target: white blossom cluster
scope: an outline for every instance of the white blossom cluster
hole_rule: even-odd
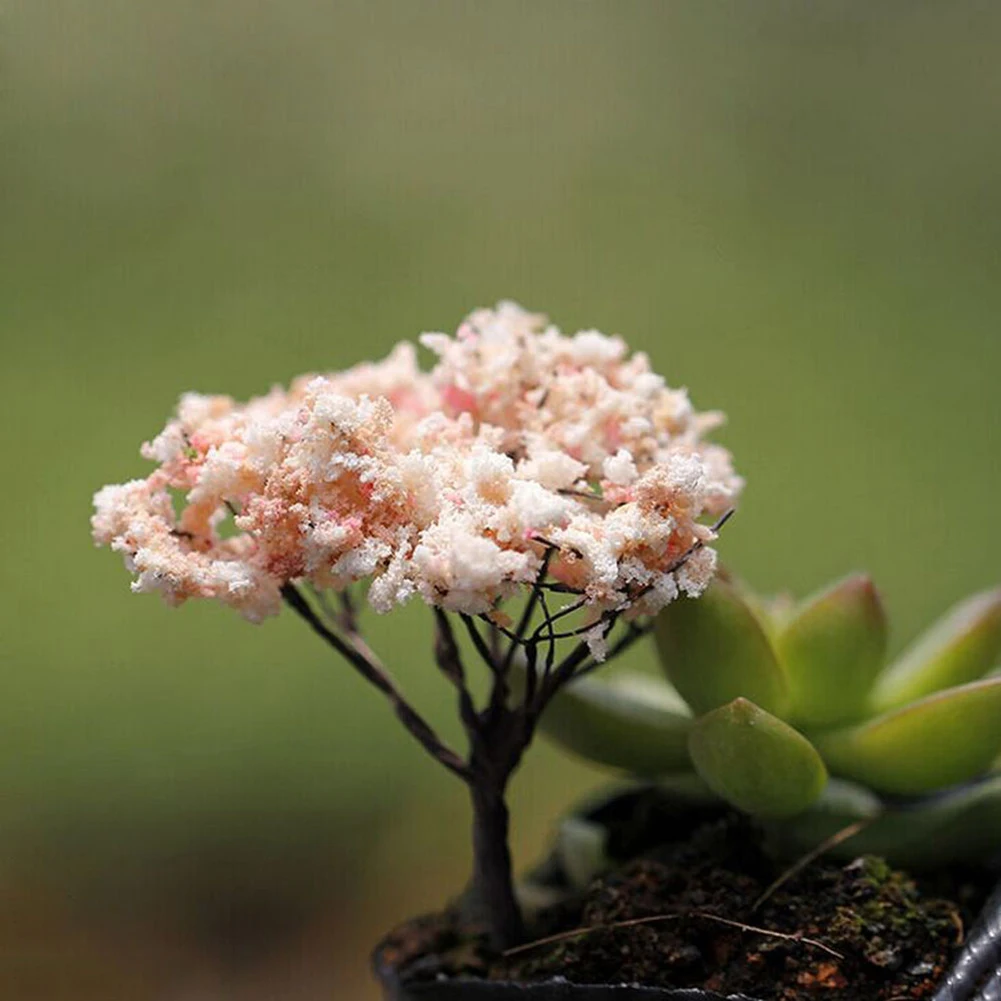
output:
[[[159,465],[148,478],[105,487],[95,495],[94,539],[123,554],[137,592],[158,591],[173,605],[192,597],[218,598],[256,622],[278,610],[282,585],[303,580],[323,590],[367,580],[369,603],[382,612],[417,595],[430,604],[464,613],[497,615],[500,602],[534,582],[548,550],[550,579],[581,595],[595,620],[604,613],[651,614],[682,592],[700,594],[714,574],[716,552],[705,544],[678,566],[682,555],[714,538],[707,521],[733,505],[742,486],[725,449],[702,439],[723,417],[694,411],[684,390],[669,389],[642,353],[628,355],[624,341],[589,330],[567,337],[545,319],[508,302],[469,315],[454,337],[426,333],[420,341],[439,358],[430,374],[418,370],[415,346],[401,342],[385,360],[329,375],[303,377],[241,406],[225,396],[183,395],[175,417],[141,453]]]

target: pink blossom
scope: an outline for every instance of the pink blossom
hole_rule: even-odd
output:
[[[183,395],[174,418],[141,452],[158,466],[148,478],[105,488],[95,496],[94,539],[122,553],[138,591],[158,591],[173,605],[193,597],[216,598],[256,621],[278,610],[281,586],[296,580],[335,590],[365,580],[372,606],[382,612],[419,594],[428,604],[473,614],[494,613],[497,603],[534,581],[547,550],[552,546],[551,575],[579,592],[594,618],[611,611],[652,614],[680,593],[700,594],[716,569],[709,521],[734,505],[742,486],[725,449],[703,440],[722,415],[694,411],[684,390],[669,389],[643,354],[629,355],[624,341],[589,330],[567,337],[541,316],[506,302],[470,315],[454,338],[437,332],[420,339],[439,359],[429,374],[417,369],[415,347],[401,342],[385,360],[330,374],[304,376],[242,405],[225,396]],[[175,515],[170,493],[183,497],[182,511]],[[237,534],[222,535],[222,522],[232,522]],[[594,629],[595,653],[602,647],[601,629]]]

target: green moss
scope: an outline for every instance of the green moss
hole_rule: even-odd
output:
[[[864,868],[864,878],[870,881],[874,887],[880,887],[892,880],[895,874],[884,859],[874,856],[865,856],[862,860]]]
[[[839,901],[829,932],[831,939],[858,950],[868,960],[876,965],[893,968],[901,962],[900,952],[889,943],[905,941],[923,941],[929,938],[947,937],[954,918],[950,908],[932,901],[922,901],[914,882],[902,873],[893,870],[879,857],[865,856],[847,868],[854,878],[843,887],[842,894],[846,899]]]

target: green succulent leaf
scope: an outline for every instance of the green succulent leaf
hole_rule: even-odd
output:
[[[781,713],[787,700],[786,679],[760,621],[734,585],[718,578],[699,599],[678,598],[658,615],[655,625],[655,639],[664,671],[675,688],[696,713],[708,712],[739,697],[746,698],[770,712]]]
[[[915,869],[936,869],[959,862],[986,859],[995,853],[1001,840],[1001,776],[993,776],[988,779],[927,800],[896,807],[885,807],[860,785],[832,778],[816,805],[802,815],[765,826],[770,848],[780,856],[797,859],[860,820],[867,824],[853,836],[831,847],[828,853],[833,857],[847,860],[866,854],[881,856],[894,866]]]
[[[858,822],[870,824],[885,811],[884,803],[875,793],[861,785],[831,776],[821,794],[807,810],[794,817],[764,822],[763,827],[767,837],[769,851],[778,857],[798,858]],[[845,851],[853,856],[858,854],[858,834],[845,845]]]
[[[675,693],[664,683],[643,675],[622,674],[607,680],[587,677],[571,683],[555,696],[539,721],[542,732],[569,750],[589,760],[641,776],[658,776],[691,768],[686,744],[692,720],[687,709]]]
[[[868,575],[853,575],[805,601],[778,631],[775,637],[775,648],[788,680],[791,698],[790,717],[806,726],[827,726],[857,719],[864,715],[871,687],[884,662],[887,637],[886,615],[877,591]]]
[[[970,780],[988,769],[1001,748],[1001,678],[993,678],[945,690],[862,724],[824,733],[814,738],[832,773],[864,783],[878,792],[905,796],[922,795]]]
[[[793,816],[807,809],[821,794],[828,775],[820,755],[806,738],[787,724],[744,698],[738,698],[698,719],[693,726],[689,739],[689,748],[696,770],[710,788],[738,809],[754,816],[772,818]]]
[[[873,693],[872,704],[875,711],[884,712],[941,690],[979,679],[996,666],[1001,652],[1001,588],[975,595],[958,604],[912,645],[878,680]]]

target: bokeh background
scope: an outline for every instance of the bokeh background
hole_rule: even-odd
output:
[[[414,750],[378,699],[287,615],[255,629],[219,607],[168,608],[132,595],[118,557],[91,549],[87,522],[93,489],[143,472],[137,445],[156,432],[184,388],[252,395],[301,371],[347,366],[428,329],[452,330],[468,309],[511,296],[562,324],[622,333],[703,408],[724,407],[732,418],[726,437],[750,486],[722,547],[727,562],[761,588],[803,593],[850,569],[869,568],[886,591],[898,646],[953,599],[1001,578],[998,378],[1001,221],[1001,7],[991,3],[610,3],[314,2],[307,0],[15,0],[0,13],[0,316],[4,456],[0,732],[0,997],[90,999],[374,999],[365,954],[382,929],[460,888],[467,862],[465,801],[459,785]],[[606,778],[541,746],[528,760],[513,792],[517,856],[531,861],[561,808]],[[424,707],[453,735],[449,697],[427,663],[428,617],[416,608],[369,623],[374,640]]]

